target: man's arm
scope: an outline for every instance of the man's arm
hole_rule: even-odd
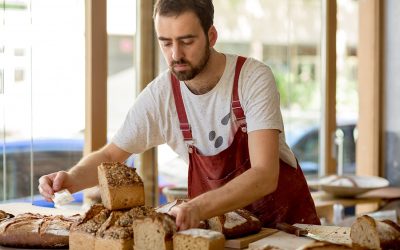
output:
[[[98,184],[97,170],[97,166],[104,162],[124,162],[131,154],[121,149],[111,142],[99,150],[91,153],[83,158],[73,167],[67,171],[61,171],[47,175],[42,176],[39,180],[39,192],[49,201],[53,193],[65,188],[66,188],[72,193],[94,186]]]
[[[242,174],[238,176],[220,188],[207,192],[172,210],[172,214],[177,217],[177,224],[180,230],[197,226],[200,220],[205,219],[231,211],[235,209],[244,207],[261,198],[266,195],[271,193],[276,190],[278,182],[279,172],[279,130],[264,129],[248,133],[249,139],[248,139],[251,168]]]

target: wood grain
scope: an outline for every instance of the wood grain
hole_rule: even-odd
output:
[[[266,228],[262,228],[260,232],[256,234],[254,234],[239,238],[227,240],[225,243],[225,247],[228,248],[241,249],[247,247],[250,243],[266,237],[279,231],[276,229]]]

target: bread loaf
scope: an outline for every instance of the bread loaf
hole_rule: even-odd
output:
[[[95,204],[88,210],[82,219],[78,223],[73,225],[71,229],[69,240],[69,250],[77,250],[79,249],[84,250],[88,250],[95,249],[95,237],[97,232],[100,228],[107,220],[111,212],[110,210],[106,209],[103,205]]]
[[[8,213],[2,210],[0,210],[0,221],[7,219],[12,218],[15,216],[13,215]]]
[[[220,232],[224,234],[226,238],[233,238],[242,237],[249,234],[258,233],[261,229],[261,222],[253,215],[248,211],[244,209],[238,209],[231,212],[226,213],[223,215],[214,217],[207,220],[208,228],[212,230]]]
[[[393,222],[389,220],[380,221],[376,220],[369,216],[365,215],[357,218],[355,222],[351,225],[350,235],[352,242],[354,248],[379,249],[400,249],[400,226]]]
[[[176,231],[176,225],[173,217],[168,214],[156,213],[154,215],[137,219],[133,222],[134,238],[134,249],[137,250],[172,250],[173,248],[172,239],[173,235]]]
[[[173,250],[192,250],[194,249],[199,250],[219,250],[224,249],[225,242],[225,238],[222,233],[210,230],[203,229],[199,229],[195,228],[197,229],[192,229],[181,231],[177,233],[173,236]]]
[[[62,216],[50,216],[28,213],[17,215],[16,217],[3,220],[0,224],[0,245],[21,248],[59,248],[68,246],[70,229],[72,224],[76,222],[80,219],[79,215],[66,217]]]
[[[100,190],[102,201],[105,207],[111,210],[128,209],[136,206],[140,206],[144,205],[144,186],[140,176],[136,172],[134,168],[130,168],[121,163],[115,162],[106,163],[101,164],[98,168],[98,177]]]
[[[140,218],[151,215],[155,214],[154,209],[149,207],[142,206],[140,207],[136,207],[124,212],[122,211],[113,211],[110,216],[107,220],[101,227],[96,234],[95,247],[96,250],[131,250],[133,247],[133,223],[136,218]]]

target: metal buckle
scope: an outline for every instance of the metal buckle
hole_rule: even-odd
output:
[[[193,149],[194,145],[194,140],[192,139],[190,140],[186,140],[185,142],[188,148],[188,152],[191,153],[195,152],[194,151],[194,147]]]

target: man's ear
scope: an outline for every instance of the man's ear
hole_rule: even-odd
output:
[[[209,45],[210,47],[214,47],[216,43],[218,36],[218,35],[217,31],[214,25],[212,25],[209,30],[208,33]]]

